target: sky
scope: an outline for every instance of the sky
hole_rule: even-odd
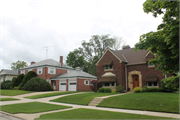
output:
[[[122,37],[126,41],[126,45],[130,45],[130,47],[134,47],[134,46],[139,40],[140,35],[142,35],[151,31],[156,31],[159,24],[162,23],[162,16],[159,16],[155,19],[150,12],[149,14],[143,12],[143,4],[146,0],[22,0],[0,0],[0,13],[1,19],[0,30],[1,34],[0,45],[0,69],[11,69],[11,64],[19,60],[27,62],[29,66],[31,61],[38,62],[47,59],[53,59],[59,61],[60,56],[63,56],[63,60],[65,64],[67,55],[76,48],[80,47],[83,40],[89,41],[92,35],[101,35],[110,34],[110,37]],[[46,53],[46,46],[48,50],[48,53]]]

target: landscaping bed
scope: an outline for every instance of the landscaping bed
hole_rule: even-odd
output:
[[[1,89],[1,95],[9,96],[13,96],[22,94],[31,93],[32,91],[18,90],[11,90]]]
[[[57,119],[55,120],[60,119],[171,119],[173,118],[158,117],[154,116],[142,115],[136,114],[124,113],[116,112],[106,111],[90,109],[78,108],[80,109],[75,109],[66,111],[51,113],[40,115],[40,117],[35,119],[35,120],[40,119],[42,120],[47,119]]]
[[[46,103],[36,102],[29,102],[27,103],[23,103],[8,105],[2,105],[1,107],[1,111],[3,111],[14,114],[19,113],[35,113],[49,111],[63,109],[67,108],[71,108],[71,107],[59,105],[50,104]]]
[[[76,93],[76,91],[68,91],[66,92],[60,92],[48,93],[44,94],[36,95],[25,97],[26,98],[35,99],[49,97],[54,96],[67,94]]]
[[[154,92],[149,92],[147,93],[132,93],[119,96],[116,96],[108,98],[102,101],[98,106],[99,107],[120,108],[125,109],[132,109],[150,111],[166,112],[175,113],[179,113],[179,93],[172,93]]]
[[[113,93],[85,93],[81,94],[71,95],[59,98],[52,100],[49,101],[57,102],[68,103],[73,104],[88,105],[90,102],[91,101],[96,97],[100,97],[104,96],[113,95]]]

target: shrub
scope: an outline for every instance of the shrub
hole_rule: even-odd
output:
[[[12,80],[12,82],[17,78],[15,77],[13,77]]]
[[[104,88],[99,88],[98,92],[104,92]]]
[[[147,92],[147,88],[148,90],[147,86],[143,86],[142,88],[143,92]]]
[[[178,76],[174,76],[167,78],[161,80],[161,86],[163,91],[171,92],[172,91],[177,91],[179,88],[179,74]]]
[[[19,90],[19,87],[17,86],[12,89],[16,90]]]
[[[147,88],[147,92],[162,92],[162,88]]]
[[[142,92],[142,88],[138,87],[136,87],[133,89],[133,93],[138,93]]]
[[[27,82],[24,86],[23,88],[24,90],[33,91],[53,91],[53,89],[51,85],[50,86],[49,81],[48,83],[45,79],[37,77],[35,77],[33,78],[28,81]]]
[[[104,93],[111,93],[111,89],[109,88],[104,88]]]
[[[120,85],[116,87],[116,91],[119,92],[123,91],[122,90],[122,86]]]
[[[10,89],[11,85],[12,87],[13,82],[10,80],[5,80],[7,81],[3,81],[1,84],[1,89]]]
[[[112,90],[112,93],[116,93],[117,91],[116,90]]]
[[[95,92],[97,92],[97,86],[98,82],[94,80],[92,81],[91,82],[92,85],[90,87],[91,90]]]
[[[22,83],[21,82],[21,87],[23,87],[26,83],[27,81],[34,77],[37,77],[37,74],[33,71],[29,71],[24,77]]]
[[[22,81],[24,77],[24,74],[21,74],[17,76],[18,77],[14,79],[13,82],[13,87],[18,86]]]

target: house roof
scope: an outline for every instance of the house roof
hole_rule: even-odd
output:
[[[128,48],[130,49],[119,50],[117,51],[111,50],[118,58],[122,60],[127,62],[129,64],[135,64],[142,63],[146,63],[146,59],[145,56],[148,52],[148,50],[138,50],[137,52],[133,51],[136,49],[135,48]]]
[[[39,62],[37,62],[24,68],[21,69],[33,68],[31,67],[37,67],[41,66],[46,65],[52,66],[61,67],[61,66],[60,62],[58,62],[52,59],[45,59],[47,60],[43,60]],[[73,68],[68,66],[64,66],[64,68],[73,69],[75,68]]]
[[[18,75],[18,70],[12,70],[6,69],[2,69],[0,73],[0,75]]]
[[[83,71],[79,70],[74,70],[68,73],[61,74],[58,76],[50,78],[53,79],[57,79],[70,78],[78,78],[76,77],[88,78],[97,79],[97,77]]]

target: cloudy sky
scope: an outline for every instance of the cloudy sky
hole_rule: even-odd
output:
[[[27,62],[29,65],[31,61],[37,62],[49,58],[59,61],[59,56],[63,56],[65,61],[67,56],[69,52],[81,46],[82,40],[89,41],[92,35],[97,35],[110,34],[112,38],[113,36],[122,37],[126,40],[126,44],[132,47],[139,41],[139,36],[148,32],[152,31],[156,31],[157,26],[162,22],[162,17],[154,18],[151,13],[147,14],[143,10],[143,4],[146,0],[77,0],[29,0],[17,1],[1,0],[1,14],[1,30],[0,53],[0,69],[11,69],[11,63],[18,61],[18,60]],[[46,46],[50,46],[48,49],[48,55],[46,58]]]

